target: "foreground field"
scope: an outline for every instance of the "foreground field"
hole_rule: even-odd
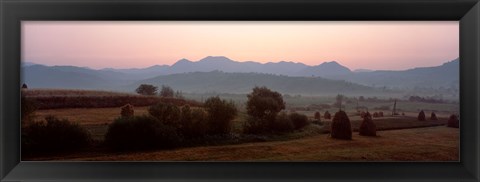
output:
[[[354,133],[353,140],[349,141],[332,139],[326,134],[313,136],[299,139],[284,141],[250,143],[235,145],[213,146],[187,148],[172,150],[156,151],[132,153],[79,153],[66,156],[51,158],[39,158],[30,160],[60,160],[91,161],[459,161],[459,129],[449,128],[442,126],[400,130],[380,131],[378,137],[364,137]]]

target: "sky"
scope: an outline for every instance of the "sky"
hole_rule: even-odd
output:
[[[254,21],[109,21],[22,21],[22,61],[48,65],[67,65],[89,67],[94,69],[111,68],[142,68],[154,65],[171,65],[183,58],[193,61],[197,61],[208,56],[225,56],[236,61],[254,61],[263,63],[285,61],[300,62],[309,65],[316,65],[330,61],[335,61],[351,69],[402,70],[416,67],[437,66],[459,57],[459,21],[314,21],[282,21],[278,22]]]

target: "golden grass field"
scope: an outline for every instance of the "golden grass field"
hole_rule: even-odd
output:
[[[357,132],[353,134],[353,140],[349,141],[332,139],[326,134],[322,134],[298,139],[283,141],[248,143],[235,145],[211,146],[186,148],[171,150],[166,150],[142,152],[118,153],[77,153],[59,157],[37,158],[32,160],[62,160],[85,161],[349,161],[459,161],[459,129],[445,127],[445,126],[431,127],[399,130],[379,131],[377,137],[371,137],[359,136]]]

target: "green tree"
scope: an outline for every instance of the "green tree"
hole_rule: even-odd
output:
[[[146,84],[141,84],[136,90],[137,93],[143,95],[156,95],[157,91],[158,88],[152,85]]]
[[[173,105],[173,104],[161,102],[157,104],[150,107],[148,111],[150,115],[154,117],[160,121],[161,122],[166,124],[175,126],[179,124],[179,122],[181,115],[180,110],[177,106]]]
[[[162,85],[161,91],[160,92],[160,96],[163,97],[170,97],[168,98],[174,97],[174,91],[171,87],[166,85]]]
[[[281,94],[277,92],[271,90],[265,87],[254,87],[252,93],[247,95],[248,99],[247,104],[247,114],[253,117],[260,119],[274,120],[278,112],[285,109],[285,103]]]
[[[235,117],[237,113],[237,109],[232,101],[228,102],[219,98],[218,96],[212,97],[206,100],[204,105],[207,111],[208,115],[208,134],[227,134],[231,132],[232,127],[233,123],[232,122]]]

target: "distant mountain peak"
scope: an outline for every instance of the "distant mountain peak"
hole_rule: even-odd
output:
[[[340,64],[336,61],[332,61],[328,62],[324,62],[319,65],[336,65],[343,66]]]
[[[232,62],[234,61],[224,56],[208,56],[198,61],[198,62],[202,62],[209,61],[216,62],[225,61]]]

